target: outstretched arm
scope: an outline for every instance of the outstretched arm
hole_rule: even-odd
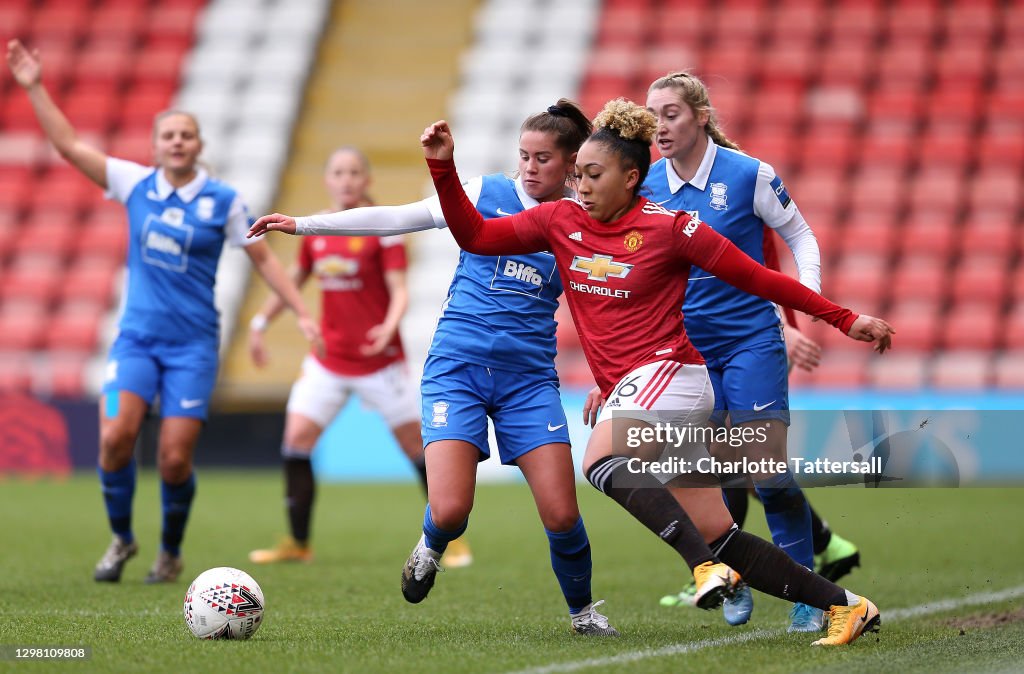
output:
[[[474,254],[491,255],[539,252],[548,249],[547,241],[540,236],[528,236],[525,241],[517,232],[518,225],[528,223],[529,215],[525,212],[507,217],[485,220],[468,198],[458,177],[453,159],[454,141],[446,121],[439,121],[426,128],[421,138],[423,149],[446,221],[454,237],[462,249]]]
[[[42,83],[42,68],[38,50],[29,52],[21,42],[15,39],[9,41],[7,47],[7,63],[15,79],[21,87],[25,89],[44,134],[62,156],[93,182],[104,189],[108,187],[106,167],[107,157],[104,153],[80,140],[70,122],[52,99]]]
[[[337,212],[303,217],[294,217],[276,213],[262,216],[250,228],[246,238],[261,236],[272,230],[295,235],[383,236],[411,233],[437,227],[427,204],[423,201],[397,206],[377,206],[356,208]]]
[[[689,215],[681,212],[674,225],[679,233],[680,247],[683,256],[720,279],[744,291],[822,319],[857,341],[876,342],[875,348],[881,353],[891,346],[891,336],[895,331],[883,320],[868,316],[860,316],[832,302],[786,275],[772,271],[757,263],[729,241],[704,224],[690,219]]]

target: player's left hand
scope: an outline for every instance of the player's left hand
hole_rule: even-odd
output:
[[[807,371],[812,371],[820,364],[821,352],[820,346],[813,340],[804,335],[801,331],[792,326],[784,324],[785,339],[789,360],[791,365]]]
[[[848,331],[848,336],[855,340],[875,343],[874,349],[881,354],[891,347],[891,336],[896,332],[887,322],[882,319],[866,315],[860,315]]]
[[[325,345],[319,325],[312,318],[306,317],[298,317],[298,327],[312,347],[317,355],[321,358],[326,357],[326,352]]]
[[[259,218],[251,227],[245,238],[250,238],[262,236],[271,231],[278,231],[292,235],[296,234],[296,223],[293,217],[277,213],[273,213]]]
[[[443,160],[452,160],[454,151],[454,140],[447,122],[442,119],[426,127],[420,139],[425,158]]]
[[[596,385],[588,392],[583,409],[583,416],[584,424],[588,425],[592,428],[596,425],[597,419],[604,402],[602,398],[600,388]]]
[[[394,336],[395,330],[390,328],[384,324],[378,324],[367,331],[366,337],[369,343],[361,347],[361,353],[365,356],[370,357],[378,355],[390,344]]]

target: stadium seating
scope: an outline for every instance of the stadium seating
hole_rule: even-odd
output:
[[[1024,9],[1013,3],[968,1],[887,3],[834,1],[799,3],[650,2],[606,2],[580,96],[593,110],[611,96],[642,94],[652,75],[630,59],[614,57],[639,45],[660,43],[697,56],[672,68],[689,67],[704,77],[727,133],[747,151],[774,165],[817,234],[822,253],[825,291],[860,309],[880,310],[898,329],[894,354],[876,362],[854,354],[832,330],[806,329],[827,347],[823,363],[817,372],[794,374],[794,385],[969,388],[989,385],[1024,388],[1024,308],[1024,289],[1022,172],[1024,164]],[[699,24],[705,28],[689,33],[675,27]]]
[[[87,390],[82,374],[100,346],[101,325],[116,301],[116,278],[123,263],[127,228],[122,206],[103,201],[102,191],[59,159],[44,141],[27,98],[7,76],[0,81],[0,236],[0,280],[0,390],[17,389],[48,395],[79,396]],[[17,35],[42,54],[45,85],[84,139],[115,155],[146,163],[150,160],[152,115],[169,106],[180,76],[182,60],[192,44],[196,20],[205,0],[13,0],[0,5],[0,21],[6,35]]]

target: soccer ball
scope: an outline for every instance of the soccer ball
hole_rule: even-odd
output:
[[[238,569],[227,567],[216,567],[201,573],[191,584],[185,596],[183,609],[185,621],[194,636],[201,639],[248,639],[256,632],[262,622],[265,604],[262,590],[252,577]]]

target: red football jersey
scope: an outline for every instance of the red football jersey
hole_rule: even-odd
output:
[[[570,310],[579,329],[581,344],[601,391],[607,394],[617,381],[637,367],[663,359],[699,365],[705,361],[686,336],[681,312],[691,259],[714,259],[724,247],[722,237],[704,237],[702,230],[713,231],[705,225],[698,225],[642,198],[624,217],[609,223],[596,222],[576,201],[561,200],[555,208],[528,209],[522,213],[515,232],[525,245],[543,241],[555,255]]]
[[[384,279],[384,271],[407,269],[405,246],[400,238],[321,236],[303,237],[299,255],[299,267],[317,277],[322,292],[321,325],[327,355],[319,361],[328,369],[341,375],[358,375],[369,374],[405,357],[400,338],[397,334],[382,353],[368,358],[360,350],[371,343],[366,333],[384,321],[391,297]]]

